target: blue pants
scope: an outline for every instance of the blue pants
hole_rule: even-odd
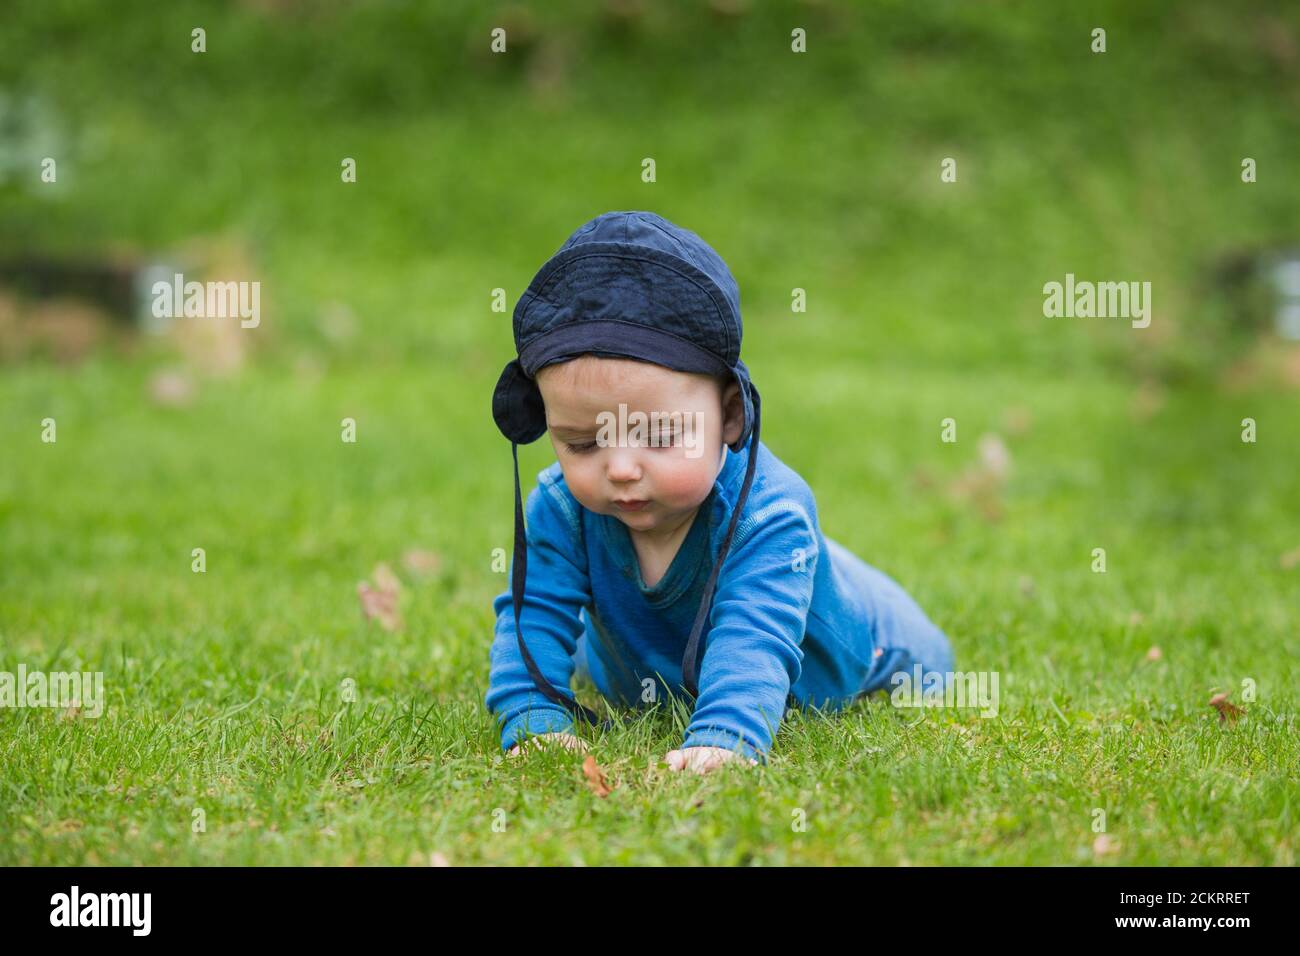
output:
[[[920,664],[923,681],[926,674],[936,672],[945,675],[954,670],[954,655],[948,638],[928,617],[906,591],[889,576],[845,551],[843,566],[856,565],[855,571],[870,592],[877,611],[875,663],[858,694],[863,695],[881,689],[891,690],[894,686],[890,681],[894,674],[904,671],[913,680],[915,667]],[[828,539],[827,549],[844,551],[843,547]]]

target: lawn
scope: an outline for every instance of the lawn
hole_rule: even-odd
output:
[[[473,4],[119,5],[23,0],[0,35],[0,92],[39,94],[60,163],[58,184],[0,183],[0,253],[154,255],[186,250],[262,281],[262,324],[220,340],[233,358],[216,362],[211,341],[118,332],[73,361],[22,353],[0,365],[0,670],[103,671],[108,703],[102,716],[0,707],[0,864],[917,864],[1295,865],[1300,574],[1300,345],[1238,320],[1209,265],[1230,252],[1300,239],[1298,17],[1280,4],[1093,5],[1054,15],[1030,5],[779,4],[739,16],[668,3],[631,19],[548,4],[546,13]],[[897,578],[952,638],[959,668],[1000,674],[999,712],[903,709],[878,696],[837,714],[791,713],[765,767],[683,778],[658,762],[680,742],[687,714],[666,707],[588,741],[613,791],[598,797],[573,753],[506,758],[484,705],[494,597],[508,585],[492,553],[511,544],[511,455],[489,417],[491,386],[512,352],[508,315],[490,310],[495,287],[513,303],[540,265],[580,223],[606,209],[652,209],[702,234],[729,262],[742,290],[746,360],[764,397],[763,440],[813,486],[824,532]],[[1154,322],[1043,317],[1043,285],[1065,277],[1152,281]],[[401,578],[400,627],[364,618],[356,589],[383,562]],[[492,59],[487,34],[500,18],[520,40],[516,59]],[[520,452],[526,480],[553,460],[541,442]],[[789,53],[790,24],[807,25],[809,54]],[[1222,692],[1245,713],[1226,720],[1208,702]],[[1088,51],[1094,25],[1110,25],[1107,54]],[[208,29],[208,53],[190,52],[191,27]],[[958,182],[940,183],[940,159],[958,159]],[[1259,182],[1240,181],[1241,157],[1258,159]],[[357,183],[340,182],[340,158],[357,159]],[[791,289],[807,290],[808,312],[791,312]],[[643,157],[656,158],[657,182],[641,182]]]

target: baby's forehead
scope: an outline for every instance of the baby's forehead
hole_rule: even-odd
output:
[[[581,355],[570,360],[547,366],[537,372],[537,381],[549,387],[613,390],[636,388],[651,388],[664,391],[690,391],[698,388],[709,377],[678,371],[652,363],[629,359],[590,355]]]

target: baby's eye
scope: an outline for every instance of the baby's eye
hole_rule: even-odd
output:
[[[571,453],[578,454],[584,454],[590,452],[596,447],[596,443],[594,441],[583,443],[576,443],[566,442],[566,447]]]

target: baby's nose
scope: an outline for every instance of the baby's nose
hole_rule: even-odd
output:
[[[607,467],[607,476],[611,482],[626,482],[640,480],[641,472],[635,453],[630,449],[618,448],[612,450]]]

